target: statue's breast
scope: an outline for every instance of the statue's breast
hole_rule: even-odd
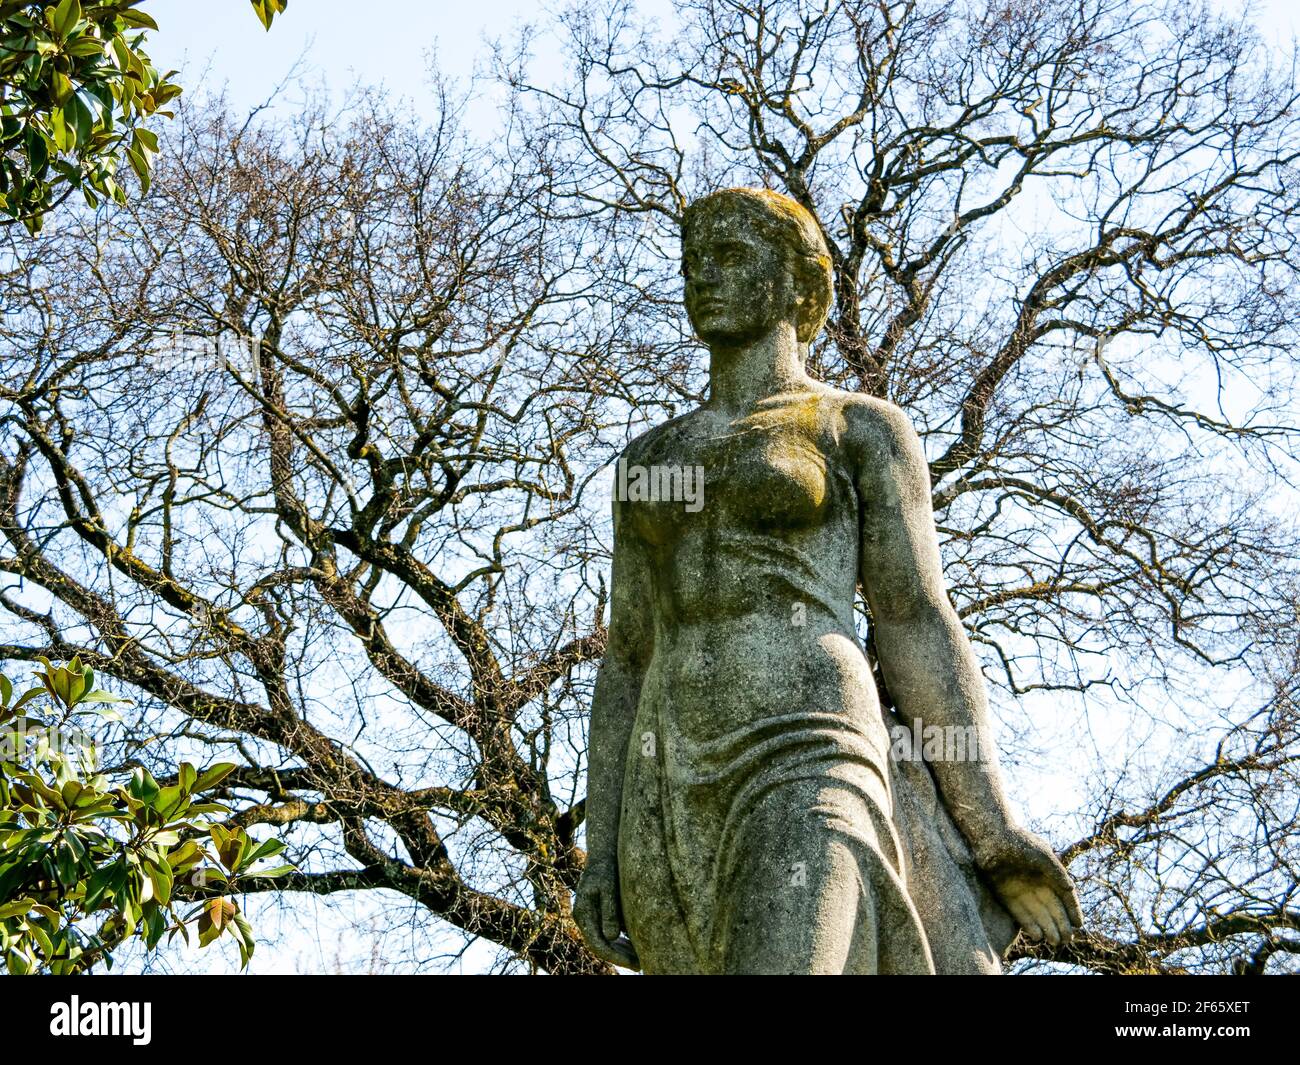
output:
[[[833,499],[834,479],[826,457],[802,426],[767,417],[742,419],[720,433],[670,433],[650,447],[624,473],[616,490],[631,503],[632,526],[646,542],[667,546],[693,529],[780,534],[821,524]],[[637,479],[659,489],[653,494],[637,484]],[[687,492],[673,491],[680,483]]]
[[[783,531],[801,529],[821,522],[829,502],[831,485],[826,458],[815,445],[799,432],[781,427],[759,427],[737,432],[719,450],[714,462],[706,467],[706,490],[709,483],[707,473],[711,467],[715,472],[713,487],[720,511],[716,516],[756,530]]]

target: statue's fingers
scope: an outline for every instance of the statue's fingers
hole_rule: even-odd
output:
[[[1036,893],[1036,900],[1043,915],[1042,923],[1047,935],[1048,941],[1054,946],[1058,946],[1069,938],[1069,922],[1064,908],[1050,887],[1045,886]]]
[[[584,896],[580,896],[573,906],[573,917],[583,937],[593,949],[603,936],[599,935],[599,924],[593,919],[594,915],[589,899]]]
[[[621,931],[618,908],[618,898],[612,891],[602,891],[600,897],[601,929],[605,939],[612,944],[618,939]]]
[[[1083,916],[1074,886],[1073,880],[1068,871],[1055,855],[1051,855],[1051,861],[1046,867],[1047,876],[1058,901],[1063,908],[1070,928],[1063,928],[1067,935],[1072,928],[1080,928],[1083,923]]]
[[[1042,939],[1044,935],[1043,930],[1034,911],[1026,905],[1026,897],[1023,893],[1005,900],[1007,906],[1016,922],[1030,939]]]
[[[1053,886],[1063,891],[1072,890],[1073,882],[1069,872],[1055,855],[1050,854],[1050,863],[1047,868],[1048,877]]]
[[[1067,885],[1063,888],[1056,888],[1051,901],[1052,910],[1061,929],[1063,941],[1067,941],[1083,926],[1083,917],[1077,896],[1072,885]]]
[[[1084,919],[1077,894],[1072,883],[1069,883],[1063,895],[1062,901],[1073,929],[1081,929],[1084,923]]]
[[[1021,896],[1021,903],[1038,933],[1036,937],[1054,944],[1059,943],[1060,935],[1049,910],[1037,890],[1031,888]]]
[[[1045,935],[1038,923],[1028,916],[1018,917],[1018,922],[1027,936],[1032,940],[1040,941],[1045,939]]]
[[[1058,930],[1060,943],[1068,942],[1074,930],[1066,904],[1058,895],[1053,894],[1048,904]]]

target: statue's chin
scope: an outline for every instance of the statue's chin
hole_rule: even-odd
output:
[[[772,331],[774,327],[771,323],[748,326],[738,326],[715,324],[708,322],[696,322],[691,321],[697,337],[709,348],[735,348],[750,345],[762,339]]]

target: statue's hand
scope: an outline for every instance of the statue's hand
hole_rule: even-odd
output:
[[[640,962],[630,940],[623,936],[617,872],[615,863],[589,860],[578,885],[573,910],[574,918],[590,950],[601,959],[625,968],[639,970]]]
[[[1070,875],[1044,840],[1020,828],[1009,828],[1006,832],[977,850],[976,859],[983,873],[1011,915],[1031,939],[1045,939],[1054,946],[1067,942],[1084,921]]]

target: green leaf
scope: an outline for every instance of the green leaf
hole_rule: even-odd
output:
[[[53,107],[50,112],[49,117],[52,137],[57,148],[62,152],[71,152],[76,143],[76,131],[67,124],[63,108]]]
[[[67,701],[70,706],[75,705],[86,690],[85,677],[84,673],[73,670],[69,670]],[[90,133],[88,125],[84,142],[79,133],[77,140],[84,144],[89,139]]]
[[[111,39],[110,45],[113,56],[119,69],[126,70],[129,66],[130,49],[125,40],[119,33]]]
[[[127,149],[128,160],[141,183],[141,190],[147,193],[150,185],[150,166],[148,162],[140,153],[133,149]]]
[[[158,87],[153,93],[155,99],[155,103],[160,106],[173,99],[179,96],[183,93],[182,87],[172,84],[165,84]],[[162,114],[166,112],[156,112]]]
[[[263,858],[270,857],[280,853],[285,849],[286,845],[281,839],[273,838],[262,842],[250,853],[244,863],[246,865]]]
[[[204,858],[204,852],[194,840],[188,840],[175,848],[177,849],[168,855],[168,863],[174,874],[197,864]]]
[[[51,92],[56,101],[62,102],[67,100],[73,93],[73,84],[66,74],[56,71],[53,75],[51,81]]]
[[[70,780],[62,786],[61,793],[62,798],[67,808],[71,808],[77,805],[79,797],[86,790],[84,785],[80,781]]]
[[[123,9],[118,12],[118,18],[130,26],[157,31],[158,26],[155,20],[145,12],[134,9]]]
[[[12,696],[13,690],[12,683],[7,676],[0,674],[0,705],[7,706]]]
[[[83,36],[68,44],[67,51],[76,58],[83,58],[102,55],[104,51],[104,43],[101,39],[91,36]]]
[[[82,14],[79,0],[62,0],[54,10],[52,17],[53,27],[60,37],[66,38],[80,20]]]
[[[157,136],[153,131],[145,127],[139,127],[134,130],[133,135],[136,140],[142,143],[149,152],[157,153],[159,149],[159,144]]]
[[[193,789],[194,792],[201,792],[209,789],[222,780],[238,767],[233,763],[219,763],[210,767],[201,773]]]
[[[13,706],[14,711],[20,709],[34,699],[47,693],[43,687],[30,689],[23,694]]]
[[[249,838],[242,829],[226,830],[221,825],[213,825],[209,830],[215,844],[218,857],[224,867],[232,873],[236,872],[243,866],[243,858],[248,848]]]
[[[140,767],[135,770],[128,786],[128,794],[146,804],[150,804],[157,796],[160,790],[159,785],[147,769]]]
[[[258,17],[265,29],[269,30],[275,15],[284,12],[287,7],[287,0],[250,0]]]
[[[0,919],[7,919],[12,917],[25,915],[31,910],[34,905],[34,900],[27,898],[23,898],[0,905]]]
[[[246,968],[251,960],[255,947],[255,941],[251,925],[244,915],[236,913],[233,918],[235,929],[235,935],[239,946],[241,957],[241,967]]]
[[[168,819],[172,817],[185,799],[182,787],[178,784],[161,788],[159,793],[150,804],[163,818]]]
[[[145,870],[153,889],[153,894],[159,905],[165,906],[169,902],[174,880],[173,874],[170,868],[165,865],[146,860]]]
[[[64,840],[56,849],[56,865],[59,882],[66,888],[73,888],[78,882],[78,863],[76,854],[68,841]]]
[[[159,903],[151,904],[145,917],[145,942],[147,947],[152,950],[157,945],[166,929],[166,923],[164,911]]]
[[[95,121],[94,115],[91,109],[84,101],[79,93],[73,93],[68,99],[66,107],[70,112],[76,132],[78,144],[85,145],[89,143]],[[69,678],[69,700],[75,683],[82,679],[79,673],[75,679]]]
[[[92,712],[105,721],[116,722],[120,722],[124,720],[121,714],[111,705],[95,707]]]
[[[101,899],[115,879],[116,864],[97,869],[88,879],[85,887],[84,904],[87,911],[92,911],[96,909]]]
[[[257,877],[274,878],[287,875],[298,871],[296,866],[291,864],[287,864],[264,870],[252,870],[250,874]]]
[[[40,948],[42,959],[50,960],[56,952],[50,937],[40,925],[30,921],[27,927],[29,933]]]
[[[82,696],[78,702],[82,704],[119,703],[131,704],[132,700],[124,697],[116,696],[102,690],[97,690],[86,693]]]
[[[37,177],[42,176],[47,169],[49,157],[49,149],[46,138],[40,129],[33,124],[28,127],[25,146],[30,172]]]

